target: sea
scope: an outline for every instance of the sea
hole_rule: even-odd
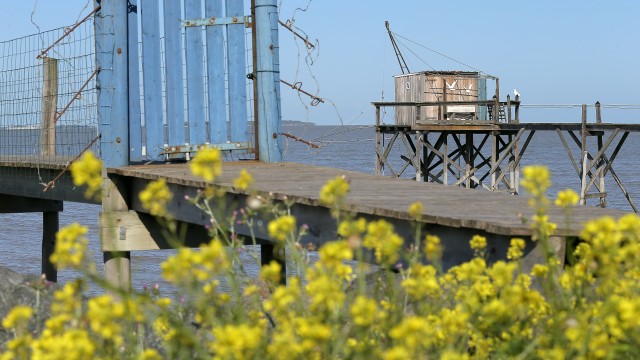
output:
[[[308,123],[297,123],[293,125],[284,126],[282,130],[319,146],[315,148],[295,140],[283,136],[283,160],[374,174],[375,144],[375,129],[371,126],[319,126]],[[40,262],[42,227],[42,215],[38,213],[21,214],[0,214],[0,264],[23,274],[39,274]],[[552,186],[548,194],[552,198],[560,189],[571,188],[579,192],[580,180],[562,143],[555,131],[537,131],[522,158],[522,166],[537,164],[547,165],[552,175]],[[640,204],[640,161],[636,152],[640,147],[640,134],[631,133],[615,160],[613,168],[634,201]],[[176,291],[163,283],[160,276],[160,263],[173,253],[169,250],[132,252],[132,284],[135,289],[140,289],[158,284],[169,292]],[[98,222],[99,206],[67,202],[60,216],[61,227],[76,222],[89,227],[90,259],[101,265],[102,255],[99,250],[99,233]],[[612,177],[608,175],[606,181],[607,207],[631,211],[630,205]],[[390,156],[394,168],[401,168],[403,163],[404,146],[399,142]],[[59,282],[63,283],[79,275],[72,271],[59,271]],[[248,264],[249,273],[258,273],[256,265]],[[595,139],[590,139],[590,150],[595,148]],[[620,134],[607,153],[611,153],[620,136]],[[408,171],[405,177],[413,177],[415,173]],[[579,154],[579,149],[574,145],[574,154]]]

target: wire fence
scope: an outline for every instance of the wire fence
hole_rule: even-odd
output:
[[[65,27],[23,37],[0,43],[0,160],[36,164],[64,163],[75,157],[93,141],[98,133],[97,119],[93,20],[89,19],[80,24],[72,31]],[[89,147],[96,153],[100,153],[99,142]],[[42,52],[61,38],[63,38],[45,53]]]

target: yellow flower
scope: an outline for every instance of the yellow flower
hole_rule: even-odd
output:
[[[367,327],[373,324],[376,318],[377,306],[375,300],[370,299],[365,296],[359,295],[353,302],[351,306],[350,311],[353,321],[355,325],[363,327]]]
[[[402,281],[402,285],[406,290],[408,295],[413,299],[418,300],[422,300],[426,297],[437,298],[442,292],[441,287],[437,279],[437,272],[434,266],[418,264],[411,267],[408,272],[409,275],[406,279]]]
[[[158,216],[168,216],[166,206],[173,196],[168,187],[164,179],[159,179],[149,183],[139,195],[142,205],[151,215]]]
[[[535,264],[532,269],[532,275],[538,277],[536,278],[541,278],[545,277],[548,272],[549,268],[545,265],[539,264]]]
[[[555,205],[562,208],[569,208],[576,205],[579,200],[579,195],[574,191],[570,189],[566,189],[559,192],[555,201]]]
[[[222,173],[222,161],[220,151],[221,150],[210,148],[199,151],[190,163],[190,169],[193,174],[202,178],[207,181],[212,181]]]
[[[252,176],[244,169],[243,168],[240,172],[239,176],[233,180],[233,186],[237,189],[243,190],[247,190],[254,182],[254,180]]]
[[[364,218],[360,218],[356,220],[346,220],[339,223],[338,230],[338,234],[343,238],[348,238],[352,236],[359,236],[363,234],[366,230],[367,223]]]
[[[102,183],[102,163],[100,159],[96,158],[91,151],[87,151],[80,159],[72,163],[70,167],[73,183],[76,186],[82,186],[86,185],[87,189],[86,188],[85,197],[90,198],[96,196],[96,200],[99,200]]]
[[[33,310],[30,306],[19,305],[12,308],[2,321],[2,326],[8,330],[26,326],[33,313]]]
[[[320,202],[325,205],[330,206],[335,206],[339,204],[344,200],[346,196],[349,191],[349,184],[344,176],[339,176],[329,181],[321,188],[320,195]]]
[[[428,260],[432,261],[440,259],[442,255],[442,251],[441,242],[439,237],[435,235],[426,235],[425,240],[425,244],[424,251],[425,255]]]
[[[290,215],[286,215],[275,219],[271,221],[268,225],[268,232],[271,237],[279,241],[285,241],[288,236],[292,235],[296,227],[296,218]]]
[[[164,279],[174,284],[193,284],[199,282],[205,282],[212,279],[221,272],[230,268],[230,262],[224,246],[220,240],[216,238],[208,244],[201,245],[199,251],[194,249],[184,248],[178,249],[177,253],[169,258],[161,264],[162,274]],[[205,290],[207,286],[202,286]]]
[[[255,358],[258,349],[262,342],[263,335],[263,329],[245,324],[236,325],[228,324],[213,329],[213,339],[210,345],[210,349],[214,355],[214,359],[251,359]]]
[[[551,184],[549,171],[547,167],[538,165],[531,166],[526,166],[523,170],[524,179],[521,182],[522,185],[532,196],[537,197],[543,196]]]
[[[394,231],[393,225],[383,220],[379,220],[369,223],[366,235],[363,240],[363,244],[364,246],[375,250],[376,261],[385,265],[393,265],[398,260],[399,256],[398,252],[403,243],[403,239],[398,235]]]
[[[422,203],[420,202],[415,202],[411,204],[410,204],[408,208],[408,212],[411,217],[416,220],[420,220],[424,211],[424,207]]]
[[[510,246],[507,253],[507,258],[510,260],[516,260],[520,259],[523,255],[523,251],[526,245],[525,240],[524,240],[520,238],[513,238],[510,242]]]
[[[470,241],[470,245],[471,249],[478,251],[486,248],[487,242],[485,237],[478,235],[474,235]]]
[[[261,269],[260,276],[263,280],[269,282],[273,284],[278,284],[280,281],[282,268],[279,262],[271,261],[269,264],[263,265]]]
[[[56,234],[55,250],[50,259],[52,263],[56,265],[58,269],[73,268],[79,268],[83,260],[88,241],[85,236],[88,232],[88,228],[77,223],[72,224],[64,227]]]
[[[141,360],[161,360],[163,359],[159,353],[154,349],[150,348],[146,348],[140,355],[138,359]]]
[[[122,333],[122,327],[118,321],[126,315],[124,305],[119,302],[115,302],[111,296],[107,295],[101,295],[96,297],[89,299],[87,307],[87,315],[91,330],[106,340],[113,341],[116,345],[120,345],[123,340]]]

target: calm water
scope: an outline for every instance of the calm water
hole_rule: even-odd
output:
[[[369,127],[296,126],[283,129],[300,137],[322,145],[321,149],[312,149],[305,145],[291,140],[286,140],[284,144],[284,160],[372,173],[374,169],[374,144],[375,130]],[[40,270],[40,245],[42,226],[41,214],[1,214],[0,219],[0,263],[22,273],[38,274]],[[550,168],[553,178],[553,187],[550,192],[551,197],[560,189],[567,188],[579,189],[580,182],[556,133],[548,131],[536,133],[522,161],[522,165],[535,164],[545,164]],[[631,133],[614,164],[614,169],[636,202],[640,202],[640,164],[634,153],[640,146],[640,136]],[[89,226],[89,235],[92,257],[100,264],[98,220],[99,206],[72,203],[67,202],[60,218],[61,226],[76,222]],[[150,251],[146,252],[133,252],[132,257],[133,278],[134,288],[140,288],[159,282],[159,263],[172,252],[168,251]],[[626,210],[631,209],[614,181],[609,176],[606,188],[609,195],[607,200],[610,207]],[[61,271],[58,278],[63,282],[75,276],[72,272]],[[401,163],[399,152],[392,156],[397,164]],[[250,267],[250,271],[256,271],[256,267]]]

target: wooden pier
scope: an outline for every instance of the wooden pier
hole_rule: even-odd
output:
[[[290,205],[299,225],[306,224],[309,229],[302,242],[319,246],[336,238],[336,224],[328,208],[318,202],[320,187],[330,179],[346,175],[352,187],[343,209],[370,220],[386,219],[407,242],[414,240],[413,223],[407,211],[409,204],[420,200],[425,208],[421,222],[427,232],[443,238],[445,268],[473,257],[467,241],[475,234],[487,236],[490,261],[504,257],[511,238],[515,236],[530,240],[531,230],[522,220],[532,215],[525,198],[510,195],[518,192],[519,163],[534,131],[546,130],[565,132],[582,148],[578,158],[568,153],[582,180],[581,199],[586,199],[594,185],[604,206],[604,175],[614,174],[612,163],[629,133],[640,128],[633,126],[588,125],[584,115],[582,124],[519,124],[518,115],[519,100],[501,102],[498,90],[493,100],[476,99],[477,106],[485,107],[489,120],[463,114],[471,103],[457,100],[446,81],[440,83],[446,102],[375,103],[378,115],[384,106],[412,106],[417,111],[404,113],[409,117],[421,113],[420,107],[435,106],[445,122],[386,125],[377,118],[377,172],[390,171],[394,178],[291,163],[281,163],[279,50],[277,0],[252,0],[251,15],[245,15],[243,0],[207,1],[203,9],[201,2],[162,1],[109,0],[94,9],[95,40],[95,68],[76,76],[83,79],[61,112],[56,109],[56,89],[44,90],[42,99],[31,99],[27,107],[44,110],[23,116],[33,123],[17,123],[12,115],[0,117],[0,129],[11,129],[11,135],[30,133],[21,144],[0,151],[0,212],[43,212],[42,271],[49,280],[56,280],[56,271],[48,262],[64,201],[95,202],[84,197],[84,190],[72,185],[68,164],[92,146],[104,163],[100,238],[106,279],[123,288],[130,288],[130,252],[169,248],[157,221],[142,207],[138,195],[151,180],[165,179],[174,195],[167,209],[188,229],[185,246],[196,246],[209,240],[204,226],[210,219],[185,199],[208,185],[224,190],[227,215],[247,204],[248,196],[257,195]],[[223,164],[223,175],[210,184],[190,175],[187,165],[167,162],[187,160],[203,148],[217,148],[229,154],[241,154],[254,160]],[[551,220],[559,225],[553,241],[562,254],[565,239],[577,236],[584,221],[602,216],[621,217],[625,212],[607,209],[576,207],[568,224],[559,209],[550,209]],[[78,120],[70,116],[75,102],[88,92],[96,96],[89,107],[96,121],[83,127],[97,132],[64,142],[65,154],[57,153],[62,145],[55,122]],[[266,212],[256,219],[255,237],[262,248],[262,262],[283,258],[274,253],[274,243],[265,229],[272,216]],[[231,182],[244,167],[255,177],[254,194],[234,189]],[[404,168],[392,170],[388,155],[396,142],[405,144]],[[65,58],[29,66],[36,73],[45,66],[44,77],[56,76],[55,66],[66,63]],[[396,179],[412,166],[418,179],[442,184],[434,184]],[[479,88],[473,74],[464,74],[465,91]],[[586,147],[586,136],[598,136],[598,150],[590,153]],[[251,29],[251,66],[247,63],[246,27]],[[38,55],[39,59],[56,46],[71,46],[75,41],[58,41]],[[536,257],[535,243],[527,241],[529,260]],[[45,78],[42,87],[53,88],[58,80]],[[247,238],[252,232],[239,225],[235,231]],[[73,30],[63,31],[60,39],[73,35]],[[12,107],[26,105],[7,100]],[[489,155],[481,149],[491,143]],[[479,186],[495,192],[476,191]],[[451,183],[468,188],[446,187]],[[433,143],[428,134],[438,134]],[[32,85],[33,77],[22,81]],[[21,61],[34,61],[35,55]],[[517,108],[512,118],[511,105]],[[614,154],[605,154],[613,146]]]

